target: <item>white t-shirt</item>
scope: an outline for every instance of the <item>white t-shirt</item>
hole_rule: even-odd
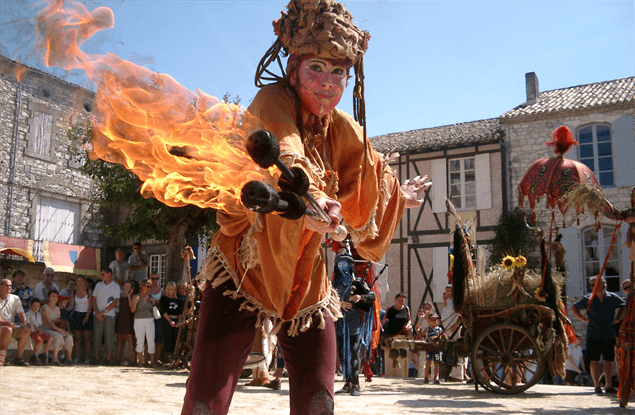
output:
[[[120,287],[113,279],[107,286],[103,281],[98,283],[95,288],[93,295],[96,299],[97,310],[94,312],[100,312],[107,308],[109,304],[115,300],[118,300],[121,295],[121,291]],[[115,317],[116,313],[114,308],[103,315]]]
[[[581,370],[582,368],[580,361],[583,355],[582,349],[579,344],[578,346],[569,343],[568,348],[568,356],[577,364]],[[569,370],[577,372],[577,368],[574,367],[568,359],[565,362],[565,370]]]
[[[32,327],[42,327],[42,320],[40,312],[35,313],[34,314],[32,310],[28,310],[26,313],[26,320],[28,324]]]
[[[14,322],[17,314],[24,313],[23,307],[20,299],[17,295],[9,294],[5,300],[0,300],[0,320]]]

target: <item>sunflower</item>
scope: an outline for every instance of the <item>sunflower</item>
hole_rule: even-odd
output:
[[[517,267],[524,267],[527,263],[527,261],[525,257],[521,255],[520,255],[515,258],[515,262]]]
[[[535,298],[542,302],[545,302],[547,297],[547,294],[543,288],[539,287],[535,290],[535,295],[534,293]]]
[[[516,266],[516,262],[514,258],[508,255],[504,257],[501,264],[503,268],[509,271],[510,270],[515,266]]]

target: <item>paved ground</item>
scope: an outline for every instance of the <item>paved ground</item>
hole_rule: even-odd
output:
[[[184,393],[187,372],[180,372],[122,367],[24,367],[0,366],[0,414],[94,414],[98,415],[179,414]],[[543,385],[537,385],[522,394],[511,396],[496,395],[481,389],[475,391],[473,386],[462,384],[423,385],[421,379],[383,378],[362,384],[363,395],[358,397],[336,395],[336,414],[354,415],[469,414],[555,414],[563,415],[602,414],[635,414],[635,403],[624,409],[619,408],[616,395],[595,395],[592,388]],[[245,379],[239,383],[230,411],[231,415],[289,415],[288,384],[285,378],[281,391],[272,391],[264,388],[244,387]],[[342,386],[342,382],[336,382],[336,390]]]

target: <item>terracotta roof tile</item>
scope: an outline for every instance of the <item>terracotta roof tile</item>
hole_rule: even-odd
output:
[[[502,135],[499,120],[496,118],[437,127],[388,134],[369,138],[374,149],[385,154],[400,152],[410,152],[443,148],[497,141]]]
[[[536,102],[532,104],[524,103],[509,111],[500,117],[502,122],[535,118],[553,113],[566,111],[585,110],[612,105],[626,104],[635,102],[635,77],[620,79],[541,92],[538,95]]]

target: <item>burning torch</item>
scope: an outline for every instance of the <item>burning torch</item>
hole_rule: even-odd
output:
[[[282,173],[278,184],[283,191],[278,192],[271,186],[261,181],[251,181],[244,185],[241,192],[241,202],[250,209],[259,213],[279,212],[282,217],[289,219],[298,219],[306,214],[317,218],[328,224],[333,224],[331,219],[308,191],[309,181],[305,172],[299,167],[290,168],[279,158],[280,154],[279,142],[273,134],[264,128],[251,134],[247,140],[246,149],[252,160],[262,168],[268,168],[273,165],[277,166]],[[347,232],[344,226],[339,225],[331,237],[335,240],[340,242],[346,238]],[[314,210],[308,209],[304,201],[305,199]]]

